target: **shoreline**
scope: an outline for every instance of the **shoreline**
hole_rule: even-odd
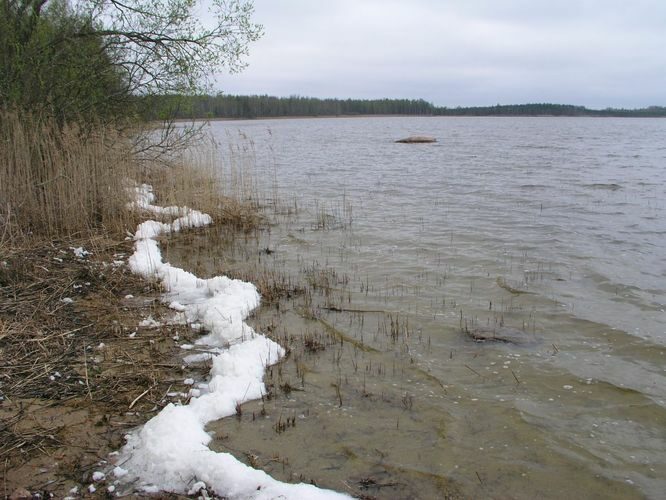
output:
[[[130,271],[149,280],[156,280],[164,291],[160,299],[174,312],[168,324],[182,325],[198,337],[191,343],[182,343],[175,337],[179,348],[188,353],[183,359],[184,366],[203,366],[210,371],[203,379],[190,379],[184,383],[192,385],[185,404],[168,403],[157,415],[125,436],[126,444],[118,451],[114,485],[125,489],[127,494],[168,492],[189,495],[208,492],[227,498],[306,498],[325,500],[343,500],[349,496],[303,483],[280,482],[260,469],[244,464],[230,453],[215,451],[208,446],[214,437],[205,429],[207,424],[239,413],[241,405],[249,401],[263,399],[267,393],[264,383],[267,369],[283,360],[286,353],[284,348],[246,323],[248,316],[260,306],[260,294],[252,283],[217,274],[210,278],[202,278],[164,261],[158,240],[163,236],[212,225],[213,219],[205,213],[186,207],[164,207],[153,204],[155,198],[151,186],[144,184],[136,188],[135,208],[158,219],[167,216],[167,223],[148,219],[139,225],[134,236],[134,252],[127,261]]]
[[[185,229],[210,225],[210,217],[196,210],[152,205],[152,193],[143,191],[134,207],[158,217],[177,217],[170,223],[147,220],[140,224],[132,240],[106,242],[113,253],[103,253],[89,241],[78,248],[57,245],[40,260],[28,250],[27,263],[50,275],[55,261],[63,271],[62,288],[51,307],[62,316],[88,325],[72,329],[67,322],[62,333],[51,333],[45,338],[74,338],[84,343],[79,356],[77,347],[66,361],[56,354],[58,364],[39,363],[38,367],[56,392],[41,393],[37,385],[27,397],[1,385],[0,414],[12,427],[13,439],[6,439],[3,430],[4,481],[5,497],[30,498],[37,492],[58,497],[139,495],[160,493],[225,497],[344,499],[348,495],[302,483],[278,482],[259,468],[249,467],[230,454],[209,449],[207,444],[213,437],[204,429],[205,423],[231,416],[242,403],[263,398],[265,371],[285,353],[277,343],[255,332],[243,321],[260,303],[254,284],[219,276],[204,280],[162,261],[156,238]],[[64,296],[72,285],[70,275],[95,275],[101,267],[114,275],[113,294],[93,280],[73,286],[78,295]],[[0,251],[0,273],[27,259]],[[40,345],[39,332],[26,331],[28,345]],[[74,388],[75,394],[62,399],[64,386]],[[145,367],[153,375],[135,380]],[[27,433],[37,442],[28,449]],[[78,318],[85,310],[90,319]],[[26,409],[34,417],[25,420]],[[17,350],[23,339],[16,339]],[[49,351],[59,352],[55,344]]]
[[[598,119],[666,119],[666,116],[614,116],[592,115],[493,115],[467,115],[463,114],[457,115],[412,115],[390,114],[385,115],[373,114],[363,114],[359,115],[306,115],[288,116],[243,118],[225,117],[203,118],[179,118],[172,120],[176,123],[234,122],[243,121],[249,122],[256,121],[283,120],[340,119],[392,118],[422,118],[426,119],[449,118],[496,118],[500,119],[521,118],[554,118],[558,119],[563,118]]]

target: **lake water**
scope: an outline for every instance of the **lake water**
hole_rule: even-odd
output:
[[[296,355],[289,385],[295,389],[271,402],[269,416],[255,419],[261,405],[248,407],[239,421],[224,421],[212,429],[220,437],[218,449],[233,449],[284,479],[308,478],[328,487],[385,498],[450,496],[512,498],[663,498],[666,481],[666,120],[570,118],[409,118],[393,117],[212,122],[211,130],[221,144],[245,142],[256,159],[255,173],[264,191],[296,209],[293,215],[274,215],[274,225],[235,257],[225,258],[225,267],[239,268],[249,261],[277,267],[295,280],[326,276],[327,284],[304,319],[297,305],[263,313],[257,321],[289,335],[289,329],[317,335],[335,330],[341,345]],[[475,341],[468,334],[509,329],[521,342]],[[436,136],[435,144],[396,144],[394,140],[411,135]],[[279,433],[275,428],[277,418],[296,417],[298,426]]]

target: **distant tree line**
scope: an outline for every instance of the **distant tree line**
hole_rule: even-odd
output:
[[[641,109],[613,109],[595,110],[580,106],[543,103],[512,105],[500,105],[484,107],[458,107],[454,108],[438,107],[422,99],[324,99],[297,96],[279,97],[264,95],[233,95],[220,94],[187,96],[175,95],[159,95],[149,97],[150,103],[143,108],[150,109],[148,119],[174,118],[179,119],[202,119],[225,118],[245,119],[301,116],[400,115],[425,116],[604,116],[627,117],[666,117],[666,107],[655,106]]]
[[[436,108],[435,114],[450,116],[575,116],[608,117],[666,117],[666,107],[655,106],[639,109],[624,109],[608,108],[601,110],[590,109],[582,106],[542,103],[532,103],[530,104],[508,105],[500,105],[485,107]]]
[[[340,116],[363,115],[436,115],[436,108],[426,100],[394,99],[361,100],[355,99],[321,99],[301,96],[279,97],[264,95],[254,95],[250,96],[217,94],[219,95],[180,96],[174,95],[152,97],[152,113],[150,118],[162,119],[169,115],[182,119],[219,118],[263,118],[293,116]]]

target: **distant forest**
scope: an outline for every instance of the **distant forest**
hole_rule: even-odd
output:
[[[151,110],[148,119],[160,119],[170,117],[178,119],[198,119],[231,118],[242,119],[308,116],[401,115],[428,116],[582,116],[605,117],[666,117],[666,107],[656,106],[640,109],[620,109],[608,108],[601,110],[591,109],[581,106],[541,103],[476,107],[458,107],[454,108],[438,107],[424,100],[396,99],[378,99],[370,100],[348,99],[323,99],[297,96],[285,97],[276,97],[264,95],[254,95],[248,96],[219,94],[215,96],[208,95],[188,96],[155,96],[144,98],[152,101],[147,108]]]

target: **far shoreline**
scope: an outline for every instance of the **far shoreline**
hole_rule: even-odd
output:
[[[615,116],[593,115],[557,115],[553,114],[535,115],[494,115],[490,114],[484,115],[467,115],[463,114],[455,115],[419,115],[389,114],[359,114],[357,115],[309,115],[277,116],[273,117],[269,116],[247,117],[238,118],[233,117],[191,118],[179,118],[172,120],[177,123],[200,122],[228,122],[251,121],[284,120],[332,119],[381,118],[428,118],[432,119],[439,118],[496,118],[500,119],[513,118],[570,118],[593,119],[664,119],[666,116]]]
[[[217,95],[188,95],[176,94],[151,97],[147,117],[170,116],[176,119],[187,119],[232,120],[305,118],[382,117],[483,117],[487,116],[510,117],[666,117],[666,106],[655,105],[631,109],[611,107],[595,109],[580,105],[548,103],[500,104],[488,106],[439,106],[422,99],[361,99],[321,98],[297,96],[283,97],[264,95],[234,95],[218,93]]]

